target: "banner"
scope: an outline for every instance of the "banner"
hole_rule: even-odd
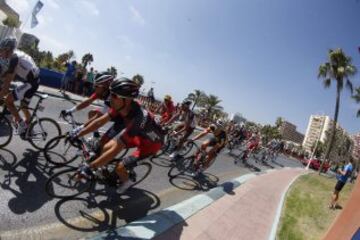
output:
[[[38,21],[36,17],[36,16],[40,11],[42,8],[44,4],[39,0],[34,7],[32,13],[31,28],[33,28],[37,26],[39,22]]]

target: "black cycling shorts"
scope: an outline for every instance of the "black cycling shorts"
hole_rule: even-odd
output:
[[[341,181],[339,180],[338,180],[335,186],[335,190],[336,192],[340,192],[341,191],[345,184],[346,183]]]

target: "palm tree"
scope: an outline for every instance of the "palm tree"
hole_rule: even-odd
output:
[[[282,117],[278,117],[276,120],[275,125],[278,129],[282,124],[284,120]]]
[[[137,74],[133,76],[132,80],[137,83],[140,87],[144,84],[144,79],[142,75],[138,74]]]
[[[91,53],[89,53],[85,54],[82,58],[82,63],[85,69],[87,66],[87,65],[94,61],[93,56]]]
[[[207,112],[207,117],[209,118],[211,117],[213,112],[218,110],[222,110],[223,108],[222,106],[218,105],[222,100],[220,100],[217,96],[210,94],[205,100],[205,108]]]
[[[330,49],[328,53],[328,60],[330,61],[324,63],[319,66],[318,78],[323,78],[324,88],[329,88],[333,80],[336,84],[336,101],[334,117],[334,123],[331,132],[330,141],[327,147],[325,154],[325,159],[321,166],[320,171],[321,173],[323,163],[328,160],[334,142],[339,111],[340,105],[340,95],[343,89],[344,83],[352,94],[353,88],[352,83],[349,78],[354,75],[355,75],[357,70],[355,66],[352,65],[352,59],[345,54],[341,49],[336,49],[334,50]]]
[[[195,103],[193,104],[192,109],[192,111],[195,107],[195,106],[199,105],[199,106],[203,105],[204,101],[205,100],[207,96],[206,95],[203,91],[195,89],[193,93],[189,93],[187,98]]]
[[[354,100],[358,103],[360,103],[360,87],[359,87],[355,89],[355,95],[352,96]],[[360,117],[360,108],[357,112],[357,117]]]
[[[108,71],[115,79],[117,75],[117,69],[113,66],[111,66],[111,67],[107,69],[107,73]]]

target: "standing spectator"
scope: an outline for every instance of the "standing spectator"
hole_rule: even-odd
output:
[[[74,92],[78,94],[83,95],[82,91],[83,85],[83,79],[86,73],[86,69],[83,68],[82,65],[78,65],[76,73],[75,86]]]
[[[345,165],[343,169],[340,168],[336,171],[338,171],[338,173],[336,177],[338,181],[337,182],[335,186],[334,192],[332,197],[331,202],[329,206],[330,209],[334,209],[338,206],[337,203],[339,196],[339,194],[342,189],[346,183],[348,179],[351,175],[353,170],[353,164],[352,166],[353,160],[350,156],[349,163],[346,165]]]
[[[71,85],[75,75],[76,67],[76,61],[72,61],[71,63],[67,62],[65,65],[67,69],[62,80],[61,86],[59,91],[61,92],[65,92],[67,90],[71,90]]]
[[[148,100],[148,109],[151,109],[151,107],[153,103],[155,100],[154,95],[154,91],[152,87],[151,87],[147,94]]]
[[[91,67],[89,72],[87,73],[86,80],[84,84],[84,91],[86,96],[90,96],[93,91],[94,72],[94,71],[93,67]]]

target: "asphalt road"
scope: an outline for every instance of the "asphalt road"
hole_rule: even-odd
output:
[[[14,136],[11,143],[4,149],[0,149],[0,239],[18,238],[37,229],[37,235],[48,239],[51,232],[53,238],[75,239],[85,236],[89,236],[112,227],[120,226],[126,223],[142,217],[152,212],[172,205],[209,189],[228,180],[250,172],[258,172],[268,168],[295,167],[302,166],[298,161],[288,159],[282,156],[267,165],[260,164],[250,158],[248,167],[241,164],[234,165],[234,157],[229,155],[226,150],[221,153],[214,164],[206,172],[202,179],[195,180],[188,176],[180,176],[173,178],[168,177],[171,163],[166,156],[152,160],[152,171],[147,179],[120,197],[111,187],[98,186],[96,193],[91,194],[85,193],[72,200],[65,200],[53,199],[47,195],[44,189],[46,180],[55,172],[59,171],[46,162],[42,153],[34,149],[28,142],[21,140],[18,136]],[[59,113],[62,109],[70,108],[73,104],[67,100],[49,97],[44,103],[45,111],[38,114],[42,116],[46,116],[58,120],[64,132],[70,127],[58,119]],[[79,121],[85,121],[87,114],[87,110],[75,114]],[[18,235],[14,235],[16,231]]]

